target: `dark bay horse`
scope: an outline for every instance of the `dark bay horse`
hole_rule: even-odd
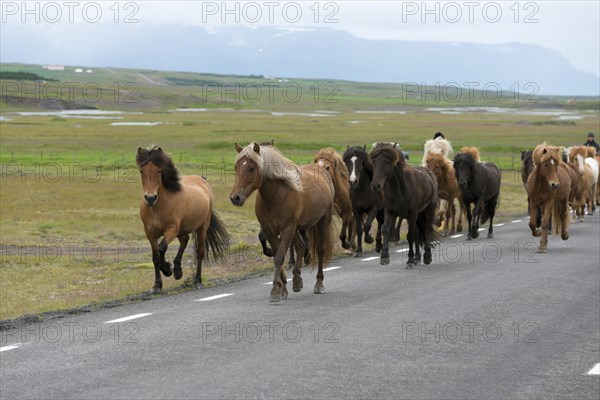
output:
[[[136,162],[140,170],[144,194],[140,207],[140,216],[144,226],[144,230],[152,249],[152,257],[155,270],[155,284],[153,289],[156,293],[162,289],[161,271],[167,277],[173,274],[176,280],[182,279],[181,260],[191,232],[196,252],[196,273],[194,281],[198,288],[202,287],[201,269],[204,257],[208,254],[207,249],[211,251],[215,259],[223,256],[229,244],[229,236],[223,223],[213,209],[213,192],[206,180],[198,175],[180,176],[169,155],[157,146],[152,146],[146,150],[138,148]],[[173,261],[174,270],[164,257],[168,246],[176,237],[180,241],[180,247]],[[157,240],[163,237],[159,244]]]
[[[543,253],[547,251],[547,235],[550,217],[553,218],[555,233],[561,232],[561,238],[566,241],[569,237],[568,232],[569,221],[569,199],[571,191],[571,180],[569,168],[561,159],[559,148],[543,144],[538,146],[533,150],[532,158],[535,166],[527,181],[527,187],[529,195],[529,211],[530,217],[529,226],[534,237],[541,237],[538,252]],[[535,214],[538,208],[543,209],[543,214],[540,232],[535,221]]]
[[[433,225],[438,199],[438,186],[437,181],[433,173],[425,167],[412,167],[406,164],[400,152],[390,144],[382,144],[373,149],[370,155],[373,165],[373,172],[372,187],[374,192],[383,192],[384,200],[383,246],[381,254],[380,264],[385,265],[390,263],[389,250],[389,243],[390,233],[396,217],[408,220],[408,232],[407,237],[409,245],[407,268],[411,268],[420,263],[421,257],[420,247],[424,245],[424,253],[423,260],[425,264],[430,264],[432,260],[431,249],[439,239]]]
[[[243,148],[236,144],[237,155],[235,165],[236,175],[235,182],[230,195],[231,202],[236,206],[243,206],[247,198],[256,190],[255,213],[262,230],[274,253],[274,272],[273,287],[270,294],[270,302],[277,302],[287,298],[288,292],[286,287],[287,279],[283,265],[287,251],[294,242],[298,231],[304,231],[308,240],[309,259],[313,262],[318,261],[317,283],[314,288],[314,293],[324,293],[323,279],[323,265],[332,258],[334,235],[334,227],[331,223],[333,213],[334,189],[330,176],[326,171],[315,164],[306,165],[301,167],[286,158],[274,146],[261,146],[256,143],[252,143]],[[293,291],[298,292],[303,286],[299,262],[293,269]]]
[[[522,181],[526,191],[527,191],[527,181],[529,176],[534,169],[534,165],[532,157],[533,151],[531,150],[521,151],[521,159],[522,163],[521,172]],[[542,212],[541,207],[536,210],[536,225],[538,228],[541,227],[542,216]],[[551,234],[552,225],[552,221],[550,218],[549,222],[548,233]],[[528,205],[529,203],[529,194],[528,196]]]
[[[456,176],[461,192],[463,203],[466,209],[468,224],[468,234],[467,241],[476,238],[480,235],[478,231],[480,223],[484,224],[489,219],[488,238],[493,238],[493,220],[499,197],[501,181],[501,171],[494,163],[481,163],[476,161],[471,152],[465,152],[457,155],[454,159],[454,165]],[[475,204],[471,212],[471,204]]]
[[[383,205],[383,196],[381,192],[374,192],[371,186],[371,182],[373,174],[373,167],[370,159],[365,147],[358,146],[354,147],[349,146],[344,154],[343,159],[349,172],[350,197],[356,225],[357,245],[352,257],[360,257],[363,251],[362,246],[363,232],[366,244],[374,243],[370,231],[373,220],[376,218],[378,223],[376,235],[376,251],[380,252],[382,247],[381,230],[384,222]],[[366,214],[366,220],[363,219]]]

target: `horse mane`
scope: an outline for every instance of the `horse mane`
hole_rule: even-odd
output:
[[[534,165],[538,165],[545,162],[549,160],[554,160],[559,165],[562,161],[560,149],[558,146],[550,146],[545,142],[539,145],[534,149],[532,154],[532,158]]]
[[[257,164],[263,175],[269,178],[280,180],[286,184],[292,189],[299,192],[303,192],[302,175],[301,169],[297,164],[286,158],[272,145],[260,146],[260,154],[254,151],[254,143],[250,143],[238,153],[235,162],[237,163],[241,158],[246,157]]]
[[[460,153],[469,153],[472,157],[475,162],[480,162],[480,152],[478,148],[476,147],[471,147],[465,146],[460,149]]]
[[[453,162],[441,154],[430,153],[427,157],[426,161],[433,161],[436,163],[440,164],[446,168],[452,166]]]
[[[333,165],[334,176],[341,175],[345,179],[349,179],[349,173],[346,166],[341,157],[333,148],[326,148],[320,150],[315,156],[313,161],[316,162],[320,159],[325,159]]]
[[[150,162],[161,168],[161,181],[164,188],[170,192],[178,192],[182,190],[182,187],[180,181],[179,172],[173,163],[171,157],[157,145],[153,144],[144,150],[139,147],[136,159],[136,164],[141,168]]]
[[[364,148],[359,146],[349,147],[345,152],[343,156],[343,160],[349,159],[354,156],[362,160],[369,179],[373,179],[373,165],[370,157],[368,152]]]
[[[454,152],[450,142],[442,137],[439,137],[435,139],[429,139],[425,141],[424,147],[424,151],[423,160],[422,164],[424,165],[429,154],[441,154],[448,159]]]
[[[400,171],[402,171],[406,164],[404,158],[401,153],[400,149],[391,144],[385,143],[378,143],[375,148],[371,152],[370,157],[373,158],[383,154],[386,155],[391,155],[393,159],[395,159],[397,164],[400,168]]]
[[[586,158],[594,158],[596,155],[596,149],[594,147],[590,146],[586,146],[587,154]]]

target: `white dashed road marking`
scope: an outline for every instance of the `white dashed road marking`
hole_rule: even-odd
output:
[[[373,257],[369,257],[361,259],[361,261],[369,261],[374,260],[379,258],[379,256],[375,256]]]
[[[137,314],[121,318],[109,321],[103,322],[107,324],[118,323],[123,322],[139,318],[147,316],[152,315],[152,313],[140,313],[142,314]]]
[[[266,285],[274,284],[273,283],[272,281],[271,281],[263,283]],[[292,280],[293,279],[289,278],[288,277],[287,282],[292,281]]]
[[[496,227],[500,227],[506,225],[503,223],[498,223],[500,224],[495,224],[492,226]]]
[[[325,272],[334,270],[339,269],[342,267],[340,266],[331,266],[333,267],[329,267],[322,270]]]
[[[22,343],[18,343],[16,344],[0,347],[0,352],[2,352],[17,349],[21,344]]]
[[[234,294],[232,293],[226,293],[224,294],[223,294],[207,297],[195,300],[196,301],[208,301],[222,298],[226,297],[231,296]]]
[[[600,375],[600,363],[598,363],[589,371],[588,371],[586,375]]]
[[[458,234],[450,236],[450,238],[458,238],[464,236],[464,234]]]
[[[399,249],[401,250],[396,250],[396,253],[400,253],[409,251],[409,249]]]
[[[511,221],[511,223],[515,223],[522,222],[522,219],[519,219]]]

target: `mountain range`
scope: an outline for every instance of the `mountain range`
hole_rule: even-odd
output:
[[[261,75],[277,77],[335,79],[369,82],[411,82],[421,85],[450,84],[481,89],[487,85],[493,91],[499,89],[549,95],[579,95],[598,96],[600,92],[600,79],[596,74],[577,70],[559,52],[540,46],[520,43],[486,44],[363,39],[341,30],[331,29],[225,26],[214,28],[168,24],[137,24],[133,25],[97,24],[42,25],[33,28],[4,23],[0,40],[0,58],[2,62],[12,62],[90,66],[101,66],[230,74]]]

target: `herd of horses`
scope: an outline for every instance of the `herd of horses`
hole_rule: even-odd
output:
[[[255,191],[255,213],[260,226],[259,238],[265,255],[274,258],[274,275],[270,298],[271,302],[278,302],[288,297],[285,260],[289,251],[289,263],[293,266],[292,289],[296,293],[303,288],[302,265],[309,264],[318,267],[314,293],[324,293],[324,266],[331,260],[335,247],[336,226],[332,217],[337,214],[342,224],[339,239],[343,248],[351,250],[354,257],[361,256],[364,243],[374,243],[382,265],[390,263],[389,244],[400,240],[400,224],[407,220],[408,258],[406,268],[432,263],[432,248],[445,236],[462,231],[463,215],[467,220],[467,240],[479,238],[479,226],[489,223],[487,238],[493,238],[493,221],[499,198],[502,175],[497,165],[481,161],[478,148],[464,146],[454,158],[450,141],[439,137],[425,142],[422,166],[411,166],[406,162],[405,155],[395,143],[374,143],[370,152],[365,146],[349,146],[342,156],[330,148],[319,150],[310,164],[298,165],[287,158],[271,142],[251,143],[244,147],[236,143],[235,180],[230,195],[231,204],[241,207]],[[198,176],[180,176],[170,157],[160,147],[153,145],[146,149],[139,148],[136,159],[141,175],[144,194],[140,207],[140,214],[146,235],[151,245],[155,276],[154,292],[162,290],[162,275],[182,279],[181,260],[191,234],[194,242],[196,266],[195,285],[202,287],[202,261],[211,253],[215,259],[223,256],[229,245],[230,238],[222,221],[213,208],[213,192],[205,178]],[[581,221],[587,207],[590,214],[600,202],[598,171],[599,158],[584,146],[568,148],[555,147],[543,144],[521,154],[523,183],[527,191],[532,235],[541,236],[539,251],[545,252],[551,223],[564,240],[568,239],[569,207]],[[172,266],[165,257],[168,246],[176,237],[180,244]],[[377,224],[375,238],[370,234],[374,220]]]

